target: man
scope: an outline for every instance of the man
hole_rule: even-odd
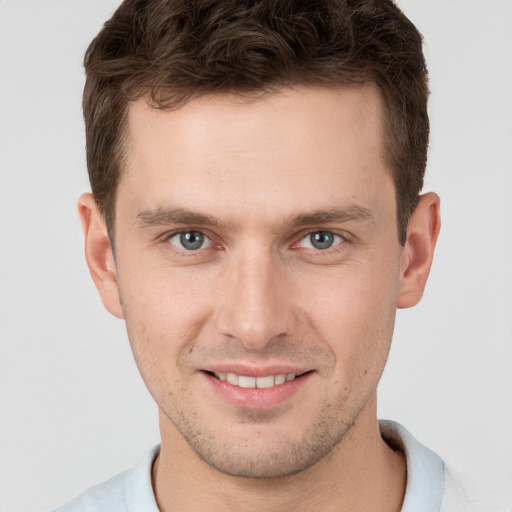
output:
[[[60,510],[153,511],[248,510],[433,512],[465,509],[438,456],[421,445],[400,424],[376,421],[376,388],[390,348],[396,309],[414,306],[421,298],[429,272],[439,228],[439,198],[434,194],[421,195],[428,141],[427,84],[420,34],[390,0],[274,1],[125,0],[90,46],[85,59],[87,78],[84,94],[88,165],[92,191],[78,201],[88,265],[106,309],[125,321],[137,366],[160,411],[161,442],[138,467],[90,490]]]

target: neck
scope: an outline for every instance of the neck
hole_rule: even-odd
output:
[[[404,497],[406,481],[406,465],[404,455],[391,449],[381,437],[376,416],[376,404],[374,399],[361,412],[357,420],[340,443],[324,458],[306,470],[290,477],[256,479],[235,477],[223,474],[209,466],[194,453],[167,418],[160,418],[162,441],[161,451],[153,467],[153,485],[158,505],[162,512],[189,512],[206,510],[223,512],[243,510],[247,512],[259,512],[263,510],[270,512],[345,511],[378,510],[382,512],[399,512]]]

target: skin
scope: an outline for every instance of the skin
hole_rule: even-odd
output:
[[[405,247],[398,243],[394,185],[383,155],[382,104],[374,87],[344,89],[309,88],[285,91],[252,101],[224,95],[195,100],[176,111],[154,111],[142,99],[129,107],[128,159],[117,193],[114,259],[104,223],[90,194],[80,198],[79,209],[86,238],[86,255],[91,272],[107,310],[125,321],[134,356],[144,381],[159,406],[162,448],[152,473],[155,494],[161,510],[363,510],[400,511],[407,476],[403,454],[391,450],[381,438],[376,417],[376,389],[389,351],[397,307],[410,307],[420,301],[429,271],[439,228],[439,198],[434,194],[423,195],[411,220]],[[233,404],[216,388],[209,371],[234,367],[234,373],[263,372],[284,367],[307,373],[294,392],[276,404]],[[333,246],[319,249],[312,244],[311,233],[330,233]],[[191,233],[205,243],[192,251],[181,244],[180,233]]]

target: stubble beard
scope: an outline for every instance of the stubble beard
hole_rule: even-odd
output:
[[[357,419],[363,407],[353,408],[331,403],[325,403],[320,410],[316,421],[306,429],[299,439],[290,439],[285,430],[280,436],[277,428],[268,425],[272,422],[278,423],[278,419],[268,418],[264,411],[249,411],[245,418],[250,434],[244,438],[238,438],[231,442],[209,430],[207,425],[194,414],[187,418],[181,411],[173,414],[162,413],[172,423],[195,454],[210,467],[229,476],[243,478],[264,479],[289,477],[306,470],[330,455],[347,436]]]

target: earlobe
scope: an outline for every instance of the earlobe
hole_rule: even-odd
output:
[[[98,208],[92,194],[88,193],[83,195],[79,198],[78,205],[78,211],[81,224],[85,239],[85,254],[88,267],[92,278],[99,292],[104,305],[110,313],[119,318],[123,318],[123,313],[121,305],[116,275],[116,268],[111,246],[106,226],[103,217]]]
[[[421,196],[418,204],[409,221],[406,243],[402,250],[400,275],[400,286],[397,304],[397,308],[406,308],[414,306],[421,300],[433,260],[434,251],[440,228],[440,199],[435,193],[429,193]]]

